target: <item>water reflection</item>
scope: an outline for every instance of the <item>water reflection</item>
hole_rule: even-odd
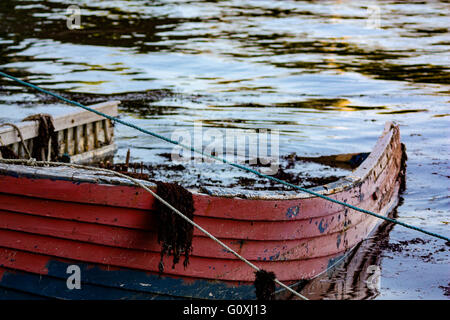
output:
[[[448,29],[448,4],[444,1],[303,1],[234,0],[222,1],[185,0],[141,1],[77,1],[82,11],[80,30],[69,30],[66,25],[68,0],[1,0],[0,5],[0,69],[76,101],[87,104],[121,99],[120,116],[146,129],[168,137],[179,127],[192,130],[194,123],[201,122],[207,127],[244,129],[276,129],[280,131],[280,153],[312,156],[370,151],[387,120],[400,123],[402,138],[408,149],[408,178],[412,181],[406,190],[405,203],[398,212],[412,224],[426,224],[433,231],[446,234],[448,203],[428,201],[442,197],[442,189],[449,185],[448,123],[450,41]],[[56,114],[67,112],[71,107],[0,78],[0,122],[19,121],[29,115],[40,112]],[[133,161],[162,161],[158,154],[170,152],[172,146],[125,127],[117,126],[118,161],[123,161],[128,147],[133,150]],[[431,281],[423,285],[430,293],[435,283]],[[397,237],[409,237],[409,233],[396,232]],[[410,277],[417,277],[417,271],[409,269]],[[436,210],[437,214],[429,215],[426,208]],[[438,269],[433,276],[444,278]],[[439,291],[428,296],[440,298]]]
[[[320,299],[333,300],[363,300],[374,299],[380,295],[381,286],[382,264],[381,266],[382,254],[389,242],[389,234],[393,227],[391,223],[384,222],[378,226],[376,232],[370,237],[359,244],[350,252],[345,257],[337,259],[335,268],[318,276],[312,280],[300,282],[295,288],[303,295],[310,299],[316,300]],[[294,296],[286,293],[280,298],[289,299],[298,299]],[[396,209],[391,213],[391,217],[397,217]]]

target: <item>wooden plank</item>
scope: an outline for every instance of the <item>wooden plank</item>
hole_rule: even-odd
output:
[[[87,140],[86,146],[87,144],[87,150],[85,151],[90,151],[94,149],[95,149],[95,142],[93,124],[95,123],[89,123],[87,124],[86,125],[86,135],[85,139]]]
[[[73,153],[70,154],[73,155],[80,153],[79,152],[79,128],[77,127],[73,127],[73,135],[74,149]]]
[[[54,125],[56,131],[62,130],[71,127],[78,126],[100,120],[105,118],[86,110],[84,110],[77,113],[71,114],[55,119],[55,123]],[[108,102],[102,103],[90,106],[90,108],[94,109],[101,112],[114,117],[118,115],[118,111],[117,107],[120,101],[110,101]]]
[[[67,150],[66,152],[71,155],[73,155],[75,152],[75,146],[73,137],[75,128],[69,128],[64,130],[67,130],[67,135],[66,140],[67,146]]]
[[[89,151],[89,143],[88,128],[88,124],[84,124],[83,126],[82,124],[82,130],[83,146],[82,150],[83,153]]]
[[[64,139],[65,134],[65,130],[62,130],[58,132],[57,133],[58,144],[59,148],[58,152],[61,156],[65,151],[65,137]]]
[[[99,122],[97,121],[92,123],[93,127],[93,133],[94,145],[94,149],[100,147],[100,143],[98,135],[98,128]]]
[[[58,131],[82,125],[96,121],[103,120],[104,118],[92,112],[86,110],[82,110],[78,112],[54,118],[54,126],[56,131]],[[38,136],[38,126],[36,121],[28,121],[17,124],[22,133],[24,140],[32,139]],[[104,103],[96,104],[88,107],[112,116],[118,116],[118,109],[117,107],[120,101],[110,101]],[[0,128],[0,135],[4,144],[7,145],[15,143],[20,141],[20,138],[14,128],[9,127]]]
[[[0,229],[30,233],[38,235],[122,248],[158,252],[162,251],[157,239],[156,225],[151,230],[141,230],[74,221],[49,218],[48,216],[36,216],[0,210]],[[333,233],[321,234],[313,237],[290,240],[247,240],[237,241],[232,239],[220,238],[225,244],[250,260],[267,260],[271,261],[305,259],[331,255],[342,249],[341,243],[337,243],[336,239],[341,233],[342,229],[336,229]],[[192,244],[193,248],[192,256],[226,259],[237,259],[235,256],[224,250],[210,239],[198,233],[194,235]],[[363,219],[357,223],[353,223],[346,228],[347,238],[358,239],[366,234],[355,233],[365,225],[367,219]],[[152,224],[157,224],[153,219]],[[150,226],[150,221],[146,222]]]
[[[70,156],[70,161],[71,163],[82,164],[91,163],[104,158],[108,156],[113,156],[117,149],[117,146],[113,143],[96,149],[92,149],[86,152],[81,153],[73,155]]]
[[[24,141],[38,136],[38,127],[35,121],[28,121],[17,124],[22,134]],[[19,136],[17,132],[14,128],[9,127],[5,127],[0,129],[0,134],[2,141],[4,145],[9,145],[21,141]]]
[[[102,121],[102,125],[104,136],[104,141],[108,144],[109,144],[111,140],[110,138],[109,129],[108,131],[109,125],[109,121],[105,119],[103,120]]]

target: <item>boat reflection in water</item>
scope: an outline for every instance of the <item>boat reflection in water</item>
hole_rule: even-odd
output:
[[[389,234],[394,225],[389,222],[383,222],[378,226],[373,235],[360,243],[351,251],[346,255],[337,259],[335,267],[330,269],[314,278],[310,280],[301,281],[293,287],[299,293],[311,300],[368,300],[375,299],[380,293],[382,252],[389,240]],[[300,299],[290,293],[284,292],[278,292],[277,299],[290,300]],[[397,212],[396,207],[392,212],[390,216],[396,216]],[[402,203],[403,198],[399,197],[399,204]]]

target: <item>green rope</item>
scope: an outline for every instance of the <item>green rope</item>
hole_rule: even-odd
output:
[[[216,160],[232,166],[252,173],[258,176],[290,187],[310,194],[323,199],[352,209],[364,213],[368,214],[373,216],[410,229],[418,231],[431,236],[445,240],[450,243],[450,238],[423,229],[412,225],[407,224],[397,220],[377,214],[368,210],[363,209],[341,201],[337,200],[331,198],[310,190],[292,184],[274,177],[263,174],[255,170],[226,160],[212,155],[206,154],[202,151],[170,139],[150,131],[146,130],[126,121],[113,117],[91,108],[77,102],[73,101],[29,83],[23,81],[13,76],[7,74],[0,71],[1,76],[8,78],[21,84],[50,95],[58,99],[74,105],[116,122],[135,129],[144,133],[165,141],[182,147],[191,151]]]

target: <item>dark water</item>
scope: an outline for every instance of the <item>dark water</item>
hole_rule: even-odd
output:
[[[450,4],[445,1],[191,1],[78,1],[81,10],[81,29],[68,30],[66,8],[74,1],[23,1],[1,0],[0,5],[0,69],[86,104],[113,99],[121,100],[121,117],[147,129],[169,137],[175,129],[184,128],[191,131],[194,124],[200,122],[207,128],[260,129],[276,129],[280,131],[280,154],[295,153],[309,156],[368,151],[372,148],[386,121],[393,120],[400,124],[402,139],[408,150],[407,188],[397,212],[399,220],[449,236],[449,165],[450,35]],[[380,287],[368,292],[363,279],[353,282],[347,280],[356,272],[350,268],[340,270],[322,294],[316,289],[315,298],[448,299],[450,274],[448,248],[443,242],[399,226],[357,253],[366,260],[362,273],[368,273],[368,265],[378,266],[381,270]],[[0,78],[0,121],[18,121],[28,115],[40,112],[63,113],[72,108]],[[133,150],[132,155],[137,161],[153,159],[157,153],[170,152],[171,146],[123,126],[117,126],[118,157],[123,158],[128,147]]]

